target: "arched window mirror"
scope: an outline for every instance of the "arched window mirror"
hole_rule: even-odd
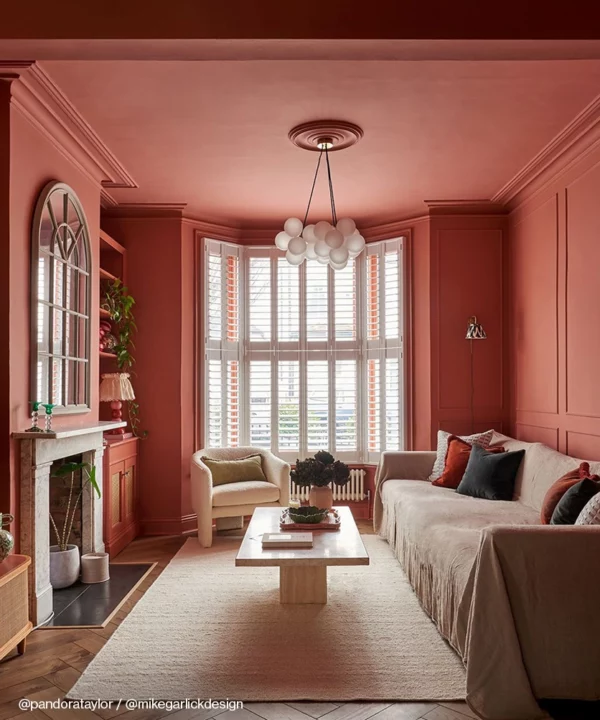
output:
[[[64,183],[50,182],[43,190],[36,205],[32,233],[32,362],[31,383],[32,401],[55,404],[57,412],[80,412],[88,410],[90,405],[90,278],[91,258],[88,226],[82,206],[73,190]]]

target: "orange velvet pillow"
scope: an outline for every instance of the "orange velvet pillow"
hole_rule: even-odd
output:
[[[599,476],[590,474],[590,468],[588,462],[582,462],[578,468],[567,473],[556,481],[548,490],[544,499],[541,511],[541,520],[542,524],[549,524],[554,510],[563,496],[571,487],[579,482],[583,479],[600,480]]]
[[[432,485],[452,489],[456,489],[461,481],[466,469],[472,448],[472,445],[466,442],[459,437],[452,435],[448,439],[448,443],[445,461],[444,470],[441,476],[432,482]],[[493,453],[504,452],[504,447],[488,448],[486,450]]]

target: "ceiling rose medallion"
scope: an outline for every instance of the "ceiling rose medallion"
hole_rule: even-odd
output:
[[[312,260],[329,265],[335,270],[341,270],[346,267],[350,258],[358,256],[365,247],[365,241],[356,227],[355,221],[348,217],[338,219],[336,210],[329,154],[354,145],[364,134],[359,126],[342,121],[314,121],[297,126],[290,131],[289,138],[298,147],[319,153],[315,173],[304,219],[290,218],[285,221],[283,231],[279,232],[275,239],[276,246],[281,250],[286,252],[286,258],[291,265],[301,265],[305,260]],[[331,222],[323,219],[311,224],[307,224],[312,199],[323,155],[325,160],[331,208]]]

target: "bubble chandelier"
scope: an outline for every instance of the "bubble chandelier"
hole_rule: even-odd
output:
[[[358,230],[355,221],[348,217],[337,218],[330,161],[330,152],[341,150],[354,144],[362,137],[363,131],[357,125],[340,121],[317,121],[297,126],[290,131],[289,136],[293,143],[304,149],[319,152],[317,163],[306,211],[303,220],[295,217],[289,218],[285,221],[283,230],[276,235],[275,244],[280,250],[285,251],[287,261],[292,265],[299,266],[306,260],[329,265],[335,270],[342,270],[347,266],[349,259],[358,256],[365,248],[365,240]],[[323,158],[327,174],[331,211],[331,221],[321,220],[315,223],[307,224],[309,214],[316,183]]]

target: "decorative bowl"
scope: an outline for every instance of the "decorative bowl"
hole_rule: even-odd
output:
[[[305,506],[298,508],[288,508],[288,515],[292,521],[296,523],[313,524],[320,523],[326,518],[329,511],[328,509],[319,508],[315,506]]]

